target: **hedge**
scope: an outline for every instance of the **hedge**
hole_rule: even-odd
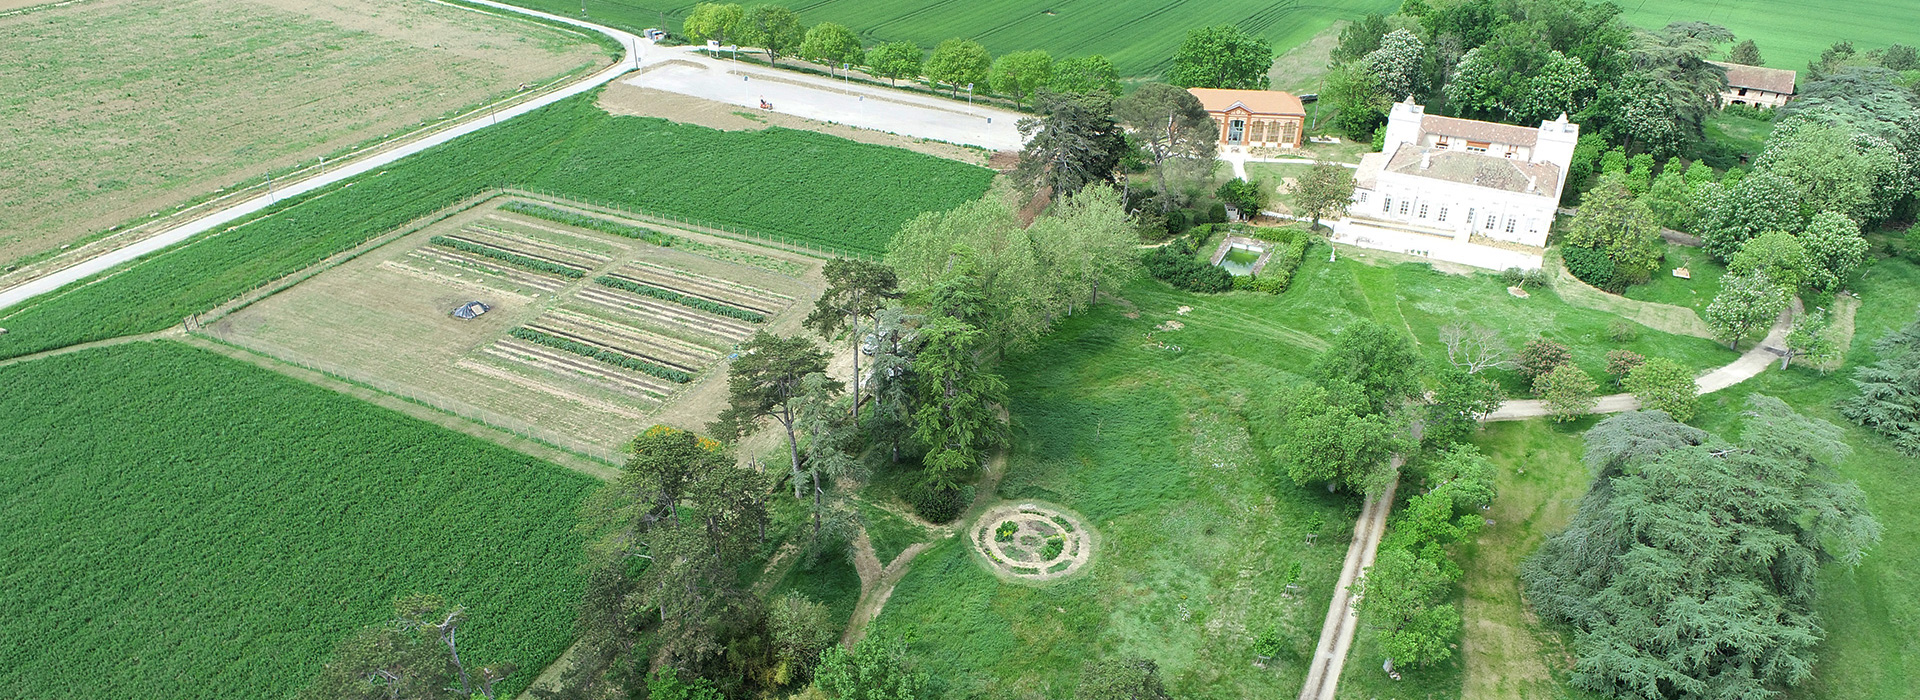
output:
[[[483,256],[513,265],[541,272],[549,273],[572,279],[584,278],[586,271],[564,265],[503,250],[443,236],[433,236],[428,241],[433,244]]]
[[[688,383],[694,377],[689,373],[588,344],[523,327],[518,327],[509,332],[513,337],[610,364],[641,372],[659,378],[678,383]]]
[[[654,286],[608,276],[602,276],[595,279],[596,283],[609,287],[639,294],[728,317],[753,323],[763,323],[768,319],[764,314]]]
[[[1605,291],[1619,293],[1625,286],[1620,284],[1615,272],[1615,264],[1605,252],[1600,250],[1569,245],[1561,248],[1562,258],[1569,273],[1588,284]]]

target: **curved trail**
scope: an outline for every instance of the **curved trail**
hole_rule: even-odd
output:
[[[1299,700],[1334,700],[1347,654],[1357,627],[1356,596],[1348,589],[1373,562],[1382,536],[1398,482],[1397,477],[1380,496],[1368,498],[1358,521]],[[1792,316],[1800,307],[1797,301],[1792,307],[1783,311],[1765,338],[1733,362],[1698,377],[1695,383],[1701,395],[1728,388],[1760,374],[1777,358],[1766,348],[1780,346],[1790,328]],[[1549,412],[1541,400],[1507,400],[1494,412],[1482,418],[1483,422],[1510,421],[1547,416]],[[1593,414],[1617,413],[1638,409],[1638,401],[1629,393],[1601,397]],[[1397,469],[1401,460],[1395,456],[1394,464]]]
[[[653,42],[623,31],[573,19],[486,0],[466,0],[487,7],[574,26],[603,34],[618,41],[625,51],[621,59],[610,66],[568,86],[514,106],[479,115],[448,128],[367,157],[339,165],[336,169],[282,186],[277,189],[191,219],[161,233],[71,265],[52,273],[0,291],[0,309],[5,309],[132,260],[172,246],[265,209],[284,198],[301,195],[385,167],[404,158],[603,85],[630,71],[637,61],[637,46]]]

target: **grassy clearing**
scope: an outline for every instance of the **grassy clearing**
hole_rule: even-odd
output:
[[[0,179],[10,183],[0,206],[0,264],[41,254],[275,170],[314,163],[318,158],[514,92],[521,83],[538,83],[604,63],[606,54],[582,36],[427,2],[244,0],[237,1],[95,0],[0,19],[0,83],[9,86],[0,106]]]
[[[1668,244],[1663,263],[1646,284],[1630,286],[1623,295],[1629,299],[1665,304],[1693,309],[1704,318],[1705,309],[1720,290],[1720,279],[1725,273],[1725,267],[1711,258],[1703,249]],[[1688,269],[1691,278],[1685,279],[1672,276],[1672,270],[1683,267]]]
[[[0,575],[0,694],[12,697],[288,697],[316,672],[335,642],[353,629],[387,618],[393,596],[415,592],[438,593],[473,612],[462,647],[473,658],[541,669],[568,646],[582,542],[571,530],[574,508],[596,482],[583,476],[254,367],[166,341],[73,353],[0,370],[0,441],[11,446],[0,458],[0,518],[9,523],[0,556],[8,565]],[[535,673],[523,670],[505,690],[516,693]]]
[[[865,525],[878,560],[882,566],[889,564],[902,552],[911,545],[933,539],[927,529],[891,511],[863,500],[856,500],[860,515]]]
[[[906,220],[924,211],[949,208],[980,195],[992,179],[990,170],[900,150],[861,144],[802,131],[723,132],[647,118],[613,116],[596,108],[592,92],[469,136],[342,185],[277,206],[249,222],[160,252],[107,273],[103,281],[76,285],[11,308],[0,319],[10,333],[0,337],[0,357],[16,356],[82,342],[160,329],[493,187],[512,185],[562,194],[579,200],[642,208],[674,216],[697,218],[799,241],[818,248],[877,255]]]
[[[1705,134],[1711,140],[1723,144],[1737,154],[1756,155],[1764,150],[1766,139],[1774,128],[1770,118],[1757,119],[1723,113],[1716,113],[1705,122]]]
[[[1911,44],[1916,33],[1920,33],[1920,17],[1909,0],[1851,0],[1845,3],[1784,0],[1716,0],[1709,2],[1676,3],[1659,0],[1626,0],[1617,3],[1624,9],[1623,17],[1630,23],[1647,28],[1660,28],[1672,22],[1705,21],[1725,26],[1742,39],[1755,39],[1769,67],[1802,70],[1834,41],[1851,41],[1862,51],[1898,43]]]

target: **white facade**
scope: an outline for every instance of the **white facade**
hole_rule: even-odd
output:
[[[1422,107],[1409,101],[1395,105],[1389,117],[1383,152],[1366,155],[1356,174],[1356,191],[1345,224],[1375,231],[1374,236],[1352,238],[1360,244],[1392,238],[1403,251],[1494,269],[1508,267],[1514,255],[1494,255],[1491,250],[1537,255],[1546,244],[1580,128],[1562,117],[1533,128],[1426,115]],[[1399,234],[1391,237],[1377,235],[1385,229]]]

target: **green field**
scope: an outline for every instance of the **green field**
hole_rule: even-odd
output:
[[[0,556],[0,697],[289,698],[314,675],[336,641],[355,629],[390,617],[392,597],[416,592],[437,594],[470,609],[472,620],[463,630],[463,656],[486,663],[510,660],[525,669],[506,684],[513,694],[569,645],[583,543],[572,530],[576,505],[596,483],[585,477],[304,383],[175,343],[160,340],[82,352],[0,368],[0,522],[7,523]]]
[[[1123,77],[1148,77],[1163,72],[1188,30],[1221,24],[1234,24],[1269,41],[1279,53],[1312,37],[1333,21],[1358,18],[1368,13],[1393,13],[1399,0],[1340,0],[1330,3],[1271,0],[776,0],[798,10],[806,25],[829,20],[851,27],[867,45],[899,40],[911,41],[930,49],[941,41],[957,37],[978,40],[994,55],[1029,49],[1045,49],[1058,58],[1098,54],[1110,57]],[[568,16],[579,16],[583,6],[591,20],[629,29],[666,26],[676,31],[694,3],[673,0],[548,0],[512,0],[515,4]]]
[[[1697,0],[1683,3],[1666,0],[1615,0],[1624,10],[1623,17],[1632,24],[1655,29],[1676,21],[1706,21],[1729,28],[1740,39],[1755,39],[1767,66],[1801,71],[1833,42],[1850,41],[1862,52],[1896,43],[1913,45],[1920,40],[1920,10],[1909,0],[1820,0],[1808,3],[1789,0]]]
[[[104,281],[73,286],[0,312],[0,359],[87,341],[158,330],[492,187],[513,186],[549,192],[579,201],[629,207],[711,223],[823,249],[878,255],[904,222],[923,211],[947,209],[981,195],[994,175],[991,170],[893,148],[867,145],[810,132],[781,129],[727,132],[648,118],[609,115],[594,105],[592,92],[439,147],[378,172],[277,206],[251,222],[173,247],[111,272]]]

